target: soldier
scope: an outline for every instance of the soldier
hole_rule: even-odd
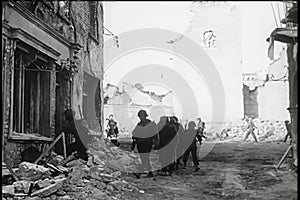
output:
[[[247,132],[244,141],[245,139],[246,141],[250,134],[252,135],[256,143],[258,142],[258,141],[254,132],[255,128],[257,128],[254,124],[252,120],[252,118],[250,118],[245,120],[249,121],[248,122]]]
[[[150,154],[153,144],[157,145],[158,141],[157,130],[156,123],[148,119],[147,118],[148,115],[145,110],[140,110],[138,113],[138,117],[140,118],[140,122],[137,124],[132,133],[132,138],[133,142],[131,148],[133,151],[136,145],[141,161],[141,170],[145,170],[149,172],[148,173],[147,177],[153,177],[153,174],[151,169],[150,158]],[[141,174],[142,173],[138,173],[136,174],[137,178],[140,178]]]
[[[108,130],[107,139],[108,137],[112,138],[112,136],[116,137],[117,139],[118,135],[119,131],[118,132],[117,122],[113,119],[113,115],[111,114],[107,120],[108,120]]]
[[[284,142],[286,142],[289,136],[290,139],[291,137],[291,123],[287,120],[285,120],[285,124],[287,132],[286,136],[285,137]]]
[[[64,113],[66,121],[65,125],[62,131],[66,134],[69,139],[68,135],[74,137],[75,141],[71,141],[71,143],[67,145],[67,155],[71,155],[72,153],[76,151],[79,158],[81,158],[84,160],[88,160],[87,147],[87,145],[91,143],[92,142],[92,138],[89,134],[89,129],[87,124],[85,120],[81,119],[79,120],[75,120],[74,118],[75,112],[71,109],[67,109]]]
[[[171,175],[174,170],[175,158],[175,149],[177,145],[177,140],[176,142],[177,136],[177,131],[176,131],[174,118],[169,118],[165,116],[161,116],[159,124],[158,122],[159,143],[159,152],[158,150],[159,155],[159,159],[162,166],[162,170],[163,174],[161,175]]]
[[[198,119],[197,129],[197,133],[200,137],[198,138],[200,139],[199,143],[201,146],[202,142],[202,138],[206,138],[206,136],[204,134],[205,126],[205,122],[202,121],[200,117]]]
[[[175,150],[175,170],[178,170],[181,163],[182,157],[184,153],[184,148],[182,144],[183,144],[184,130],[183,126],[179,123],[178,118],[175,116],[174,116],[170,118],[173,119],[174,123],[172,123],[175,128],[177,133],[176,136],[176,142],[177,144]]]
[[[108,138],[110,138],[111,141],[114,145],[119,146],[120,146],[120,143],[118,141],[118,135],[119,131],[117,126],[117,122],[113,119],[113,115],[111,114],[107,120],[108,120],[107,139]]]
[[[200,135],[198,134],[196,128],[195,130],[196,124],[194,121],[190,121],[188,124],[188,130],[187,128],[184,132],[184,147],[188,147],[183,156],[184,169],[185,168],[186,168],[187,163],[190,153],[192,154],[193,161],[195,169],[195,171],[197,171],[201,168],[199,168],[199,163],[197,153],[197,140],[200,141],[201,139]]]

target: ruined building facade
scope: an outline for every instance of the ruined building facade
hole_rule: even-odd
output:
[[[269,57],[271,58],[273,57],[274,41],[283,43],[287,45],[287,52],[288,70],[289,92],[289,107],[286,109],[290,112],[291,132],[291,136],[293,148],[293,156],[294,164],[297,165],[298,161],[297,145],[298,141],[298,117],[297,119],[298,111],[298,71],[297,66],[298,44],[298,27],[297,14],[298,16],[297,7],[297,1],[286,1],[284,3],[286,7],[287,12],[285,17],[280,21],[286,27],[282,28],[275,28],[272,32],[267,40],[269,43]]]
[[[103,7],[101,2],[95,1],[46,1],[8,1],[2,2],[2,104],[3,112],[2,123],[3,127],[2,134],[2,158],[12,165],[20,162],[21,152],[32,145],[42,151],[44,144],[49,144],[54,138],[60,134],[64,121],[63,112],[70,107],[75,111],[75,118],[85,118],[91,128],[102,130],[103,116],[102,90],[103,70]]]

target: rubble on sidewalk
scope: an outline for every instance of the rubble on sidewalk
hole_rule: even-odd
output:
[[[283,140],[287,132],[284,122],[284,121],[271,120],[267,120],[261,119],[257,118],[259,119],[254,119],[253,121],[256,127],[254,132],[256,135],[258,139],[258,141],[276,141]],[[246,134],[247,128],[248,123],[244,120],[241,120],[241,121],[226,123],[220,132],[217,133],[217,137],[222,140],[236,140],[234,141],[242,140],[244,139]]]
[[[74,155],[62,160],[62,156],[52,153],[38,164],[36,164],[25,162],[20,163],[17,173],[20,180],[15,182],[11,185],[3,185],[2,188],[3,194],[2,199],[22,199],[26,200],[49,199],[57,199],[61,200],[74,199],[119,199],[125,195],[134,192],[138,193],[140,190],[128,182],[122,180],[122,171],[133,172],[135,169],[135,164],[138,160],[137,156],[133,153],[127,152],[115,147],[110,148],[104,142],[100,144],[98,149],[89,149],[89,158],[87,162],[81,159],[76,159]]]

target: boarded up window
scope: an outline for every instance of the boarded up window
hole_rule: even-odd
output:
[[[97,10],[98,2],[96,1],[91,1],[89,2],[90,12],[90,32],[91,36],[98,40],[98,23],[97,16],[98,12]]]

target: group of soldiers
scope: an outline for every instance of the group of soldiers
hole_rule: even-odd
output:
[[[190,153],[192,155],[195,171],[199,171],[199,160],[197,154],[197,142],[201,144],[204,134],[205,124],[198,117],[198,125],[193,121],[188,122],[184,127],[180,124],[177,117],[173,116],[161,116],[160,120],[157,124],[153,121],[147,118],[148,114],[145,110],[139,110],[138,115],[140,120],[132,132],[132,141],[131,150],[137,149],[140,156],[141,164],[139,169],[139,173],[135,174],[137,178],[140,178],[142,173],[148,172],[147,177],[153,177],[152,168],[150,162],[150,154],[153,149],[157,150],[159,157],[159,161],[161,165],[161,170],[157,173],[160,175],[171,175],[174,171],[179,169],[181,167],[186,168]]]
[[[182,167],[183,169],[187,167],[187,163],[191,153],[195,171],[199,171],[199,161],[197,153],[197,146],[199,147],[202,142],[202,138],[205,138],[204,132],[205,128],[205,124],[199,117],[197,125],[194,121],[187,121],[184,127],[179,122],[177,117],[173,116],[161,116],[160,120],[157,124],[153,121],[147,118],[149,114],[144,110],[139,110],[138,115],[140,120],[135,127],[132,133],[132,140],[131,151],[136,149],[140,157],[141,163],[139,167],[139,173],[135,174],[138,179],[144,172],[148,172],[147,177],[153,177],[153,172],[150,162],[150,154],[153,149],[157,151],[161,168],[158,172],[159,175],[172,175],[172,173]],[[66,122],[63,130],[67,135],[72,134],[75,140],[68,145],[67,146],[67,154],[70,155],[76,150],[78,157],[88,161],[87,149],[86,145],[92,142],[92,137],[89,132],[89,128],[83,119],[75,120],[74,117],[75,112],[69,108],[65,113]],[[107,137],[109,138],[113,135],[118,136],[118,130],[115,122],[111,115],[108,121],[110,121],[109,126],[113,131],[108,131]],[[258,141],[254,133],[255,126],[252,119],[248,119],[248,126],[245,140],[251,135],[253,136],[256,142]],[[284,141],[291,135],[290,127],[290,123],[286,120],[287,134]]]

